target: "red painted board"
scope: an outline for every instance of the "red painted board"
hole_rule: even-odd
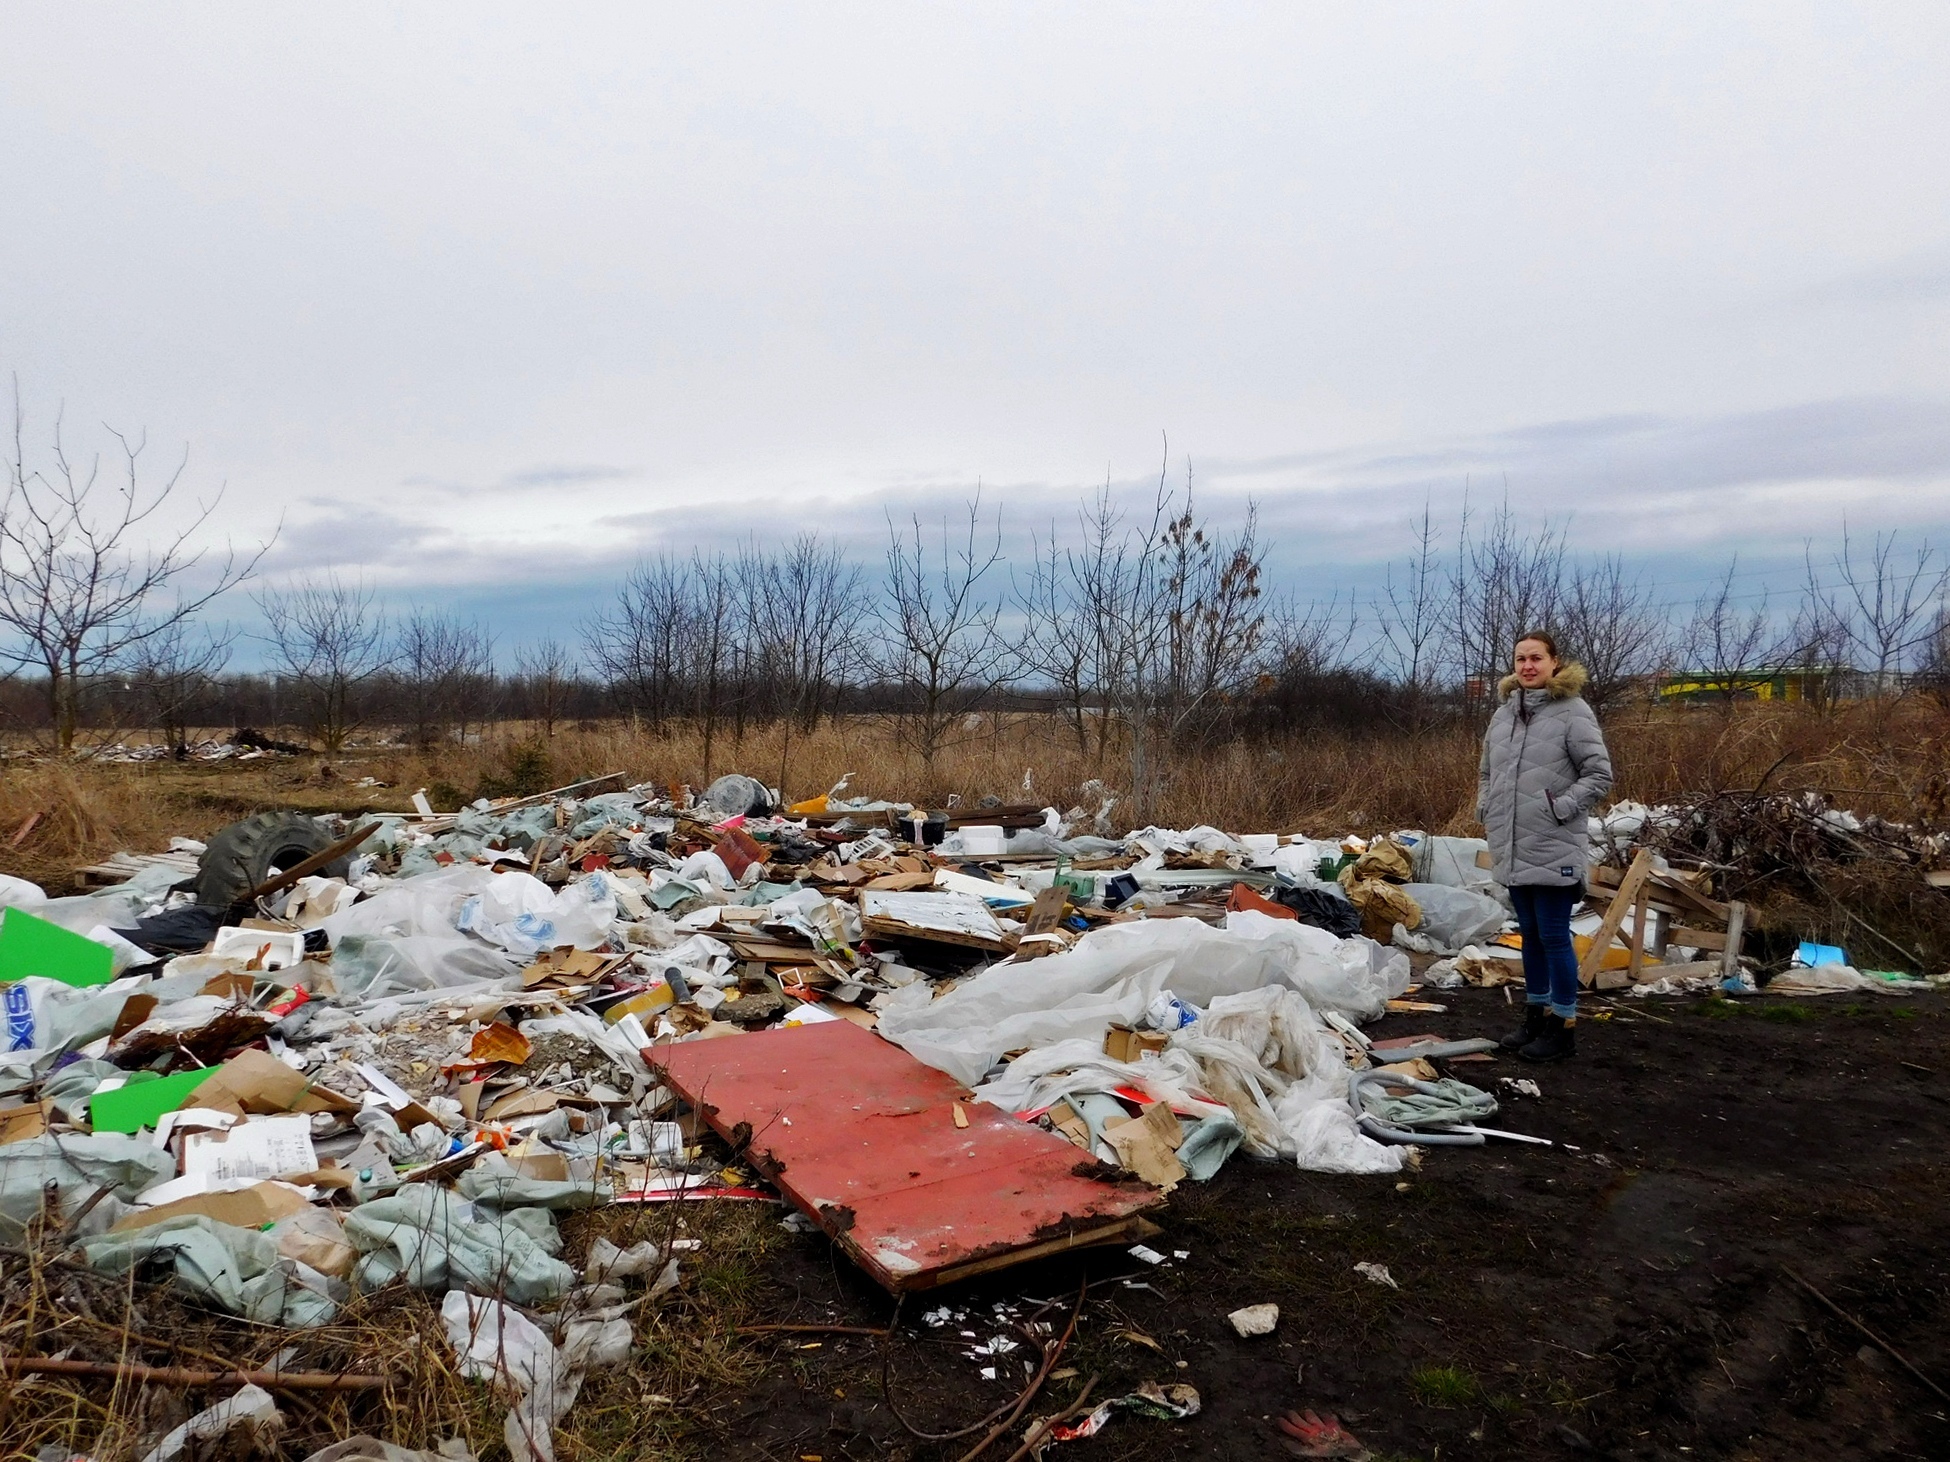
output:
[[[1135,1237],[1143,1225],[1138,1215],[1164,1201],[1157,1189],[1104,1167],[1064,1139],[969,1097],[952,1079],[867,1030],[846,1022],[824,1022],[719,1039],[646,1047],[643,1057],[734,1146],[749,1141],[748,1154],[757,1167],[890,1292],[922,1289],[1068,1248]],[[954,1124],[958,1102],[969,1125]]]

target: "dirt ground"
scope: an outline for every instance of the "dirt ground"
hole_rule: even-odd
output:
[[[1211,1184],[1181,1186],[1162,1215],[1156,1249],[1189,1256],[1151,1270],[1120,1250],[1020,1270],[905,1303],[888,1359],[893,1402],[916,1428],[940,1433],[966,1426],[1020,1387],[1020,1350],[983,1381],[960,1330],[988,1339],[997,1302],[1025,1316],[1046,1299],[1060,1327],[1083,1279],[1092,1286],[1066,1364],[1079,1374],[1051,1384],[1045,1414],[1098,1374],[1097,1397],[1120,1395],[1146,1379],[1195,1385],[1203,1412],[1183,1422],[1118,1417],[1100,1436],[1050,1454],[1123,1459],[1286,1457],[1270,1418],[1290,1408],[1332,1411],[1381,1459],[1881,1459],[1950,1457],[1950,1408],[1787,1276],[1790,1268],[1950,1390],[1950,1169],[1942,1161],[1950,1035],[1943,996],[1857,1001],[1600,1001],[1581,1024],[1579,1058],[1539,1070],[1508,1060],[1457,1069],[1476,1082],[1529,1075],[1543,1095],[1507,1099],[1499,1123],[1558,1144],[1430,1150],[1419,1173],[1350,1179],[1235,1158]],[[871,1337],[800,1335],[777,1338],[763,1379],[741,1394],[702,1398],[685,1431],[710,1456],[780,1459],[957,1458],[979,1437],[923,1443],[896,1421],[882,1383],[883,1348]],[[777,1296],[764,1319],[885,1327],[896,1306],[815,1234],[781,1244],[760,1280]],[[1447,1015],[1388,1018],[1394,1034],[1497,1035],[1512,1020],[1501,991],[1444,991]],[[1234,1308],[1266,1301],[1281,1307],[1274,1335],[1240,1341],[1224,1318]],[[1353,1272],[1356,1262],[1385,1263],[1400,1289],[1387,1289]],[[922,1316],[944,1302],[970,1318],[935,1329]]]

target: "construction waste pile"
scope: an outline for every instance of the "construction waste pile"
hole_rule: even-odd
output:
[[[0,1246],[44,1246],[97,1273],[163,1275],[204,1306],[294,1331],[327,1323],[352,1296],[404,1284],[435,1293],[461,1373],[500,1378],[518,1399],[506,1422],[511,1454],[542,1457],[584,1374],[628,1355],[633,1310],[683,1282],[678,1245],[597,1246],[579,1271],[564,1261],[559,1217],[576,1209],[713,1196],[789,1201],[891,1291],[922,1289],[1071,1246],[1135,1240],[1175,1184],[1209,1179],[1236,1151],[1330,1173],[1393,1173],[1423,1144],[1482,1144],[1497,1100],[1432,1063],[1480,1056],[1490,1042],[1382,1041],[1363,1027],[1410,1002],[1410,951],[1436,956],[1432,984],[1520,980],[1481,841],[1407,834],[1370,843],[1154,827],[1110,837],[1106,810],[994,806],[936,811],[833,793],[788,807],[757,781],[727,776],[699,796],[604,779],[532,798],[345,821],[266,813],[164,855],[120,859],[121,883],[69,898],[0,877],[0,983],[8,1035],[0,1066]],[[1652,911],[1686,900],[1681,879],[1640,848],[1588,944],[1641,976],[1660,968]],[[250,1385],[150,1455],[276,1415],[270,1394]],[[1737,978],[1737,927],[1721,940]]]

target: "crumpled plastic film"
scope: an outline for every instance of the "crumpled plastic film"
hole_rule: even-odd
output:
[[[1389,1126],[1406,1129],[1424,1126],[1468,1123],[1497,1114],[1498,1102],[1490,1093],[1453,1078],[1444,1078],[1431,1082],[1424,1082],[1400,1095],[1389,1094],[1376,1082],[1364,1083],[1359,1094],[1363,1110]]]
[[[331,1281],[281,1257],[274,1241],[266,1234],[223,1223],[203,1215],[184,1214],[135,1229],[109,1233],[84,1241],[80,1249],[89,1267],[111,1274],[120,1274],[148,1260],[164,1256],[172,1262],[176,1284],[232,1313],[266,1324],[305,1328],[330,1322],[338,1308],[329,1291]]]
[[[432,934],[387,936],[346,934],[339,941],[331,966],[331,977],[339,996],[369,1001],[411,992],[514,985],[520,978],[517,962],[501,951],[456,932]]]
[[[1509,916],[1503,904],[1486,892],[1430,883],[1411,883],[1402,886],[1400,892],[1412,899],[1420,910],[1421,922],[1413,927],[1415,933],[1433,942],[1437,952],[1453,954],[1466,945],[1477,942],[1499,931]]]
[[[1282,1113],[1291,1117],[1290,1132],[1297,1150],[1297,1164],[1305,1170],[1349,1174],[1374,1174],[1398,1172],[1406,1160],[1406,1148],[1380,1143],[1361,1133],[1345,1101],[1296,1101],[1296,1093],[1290,1091]],[[1289,1115],[1284,1108],[1289,1102],[1295,1109]]]
[[[497,1299],[472,1296],[457,1290],[449,1292],[440,1307],[444,1328],[460,1362],[461,1375],[471,1379],[504,1379],[517,1396],[504,1424],[504,1441],[516,1462],[554,1462],[553,1428],[578,1395],[584,1370],[619,1363],[628,1356],[631,1338],[630,1325],[620,1320],[570,1321],[562,1347],[519,1311]]]
[[[49,1134],[0,1146],[0,1233],[12,1237],[40,1212],[46,1187],[54,1185],[63,1211],[71,1211],[105,1187],[118,1199],[130,1202],[143,1191],[176,1175],[175,1157],[147,1141],[119,1134],[65,1135]]]
[[[570,945],[587,950],[604,945],[617,915],[617,901],[609,878],[598,871],[557,891],[533,876],[516,870],[493,877],[485,888],[462,905],[455,918],[455,927],[478,935],[520,958],[528,959],[546,950]]]
[[[176,1462],[185,1458],[213,1455],[221,1449],[227,1455],[259,1455],[272,1448],[285,1423],[270,1392],[251,1383],[195,1415],[165,1434],[162,1439],[140,1462]],[[245,1433],[245,1438],[232,1437],[233,1432]]]
[[[607,1182],[535,1179],[521,1176],[503,1162],[491,1165],[485,1160],[461,1175],[456,1184],[457,1191],[465,1198],[485,1206],[516,1211],[532,1208],[556,1212],[590,1208],[610,1201],[611,1191]]]
[[[549,1254],[515,1214],[490,1219],[474,1212],[472,1205],[452,1193],[424,1184],[409,1184],[391,1196],[365,1204],[346,1217],[345,1238],[361,1255],[353,1274],[358,1290],[371,1293],[398,1278],[422,1289],[468,1288],[480,1293],[502,1294],[519,1304],[536,1304],[558,1299],[575,1284],[570,1266]],[[541,1210],[516,1210],[523,1215]]]
[[[939,999],[928,1001],[924,987],[882,1005],[879,1031],[921,1060],[970,1085],[980,1082],[1003,1052],[1076,1038],[1100,1038],[1110,1022],[1132,1024],[1166,987],[1188,1003],[1205,1007],[1219,997],[1278,983],[1303,992],[1315,1009],[1334,1010],[1355,1019],[1373,1018],[1407,984],[1407,956],[1374,962],[1367,939],[1342,941],[1312,926],[1247,912],[1230,914],[1221,930],[1190,919],[1141,921],[1092,930],[1070,950],[1030,962],[996,964]]]

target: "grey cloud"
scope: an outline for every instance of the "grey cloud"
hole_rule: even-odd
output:
[[[1896,305],[1923,305],[1950,299],[1950,251],[1935,251],[1844,274],[1812,286],[1800,294],[1800,302],[1814,306],[1881,307]]]
[[[417,551],[427,546],[436,537],[432,529],[401,516],[369,508],[338,510],[286,524],[262,567],[266,574],[282,575],[336,568],[384,567],[410,561]]]
[[[507,474],[498,482],[500,487],[512,489],[573,485],[628,479],[639,475],[634,470],[616,466],[588,464],[559,464],[537,466]]]

